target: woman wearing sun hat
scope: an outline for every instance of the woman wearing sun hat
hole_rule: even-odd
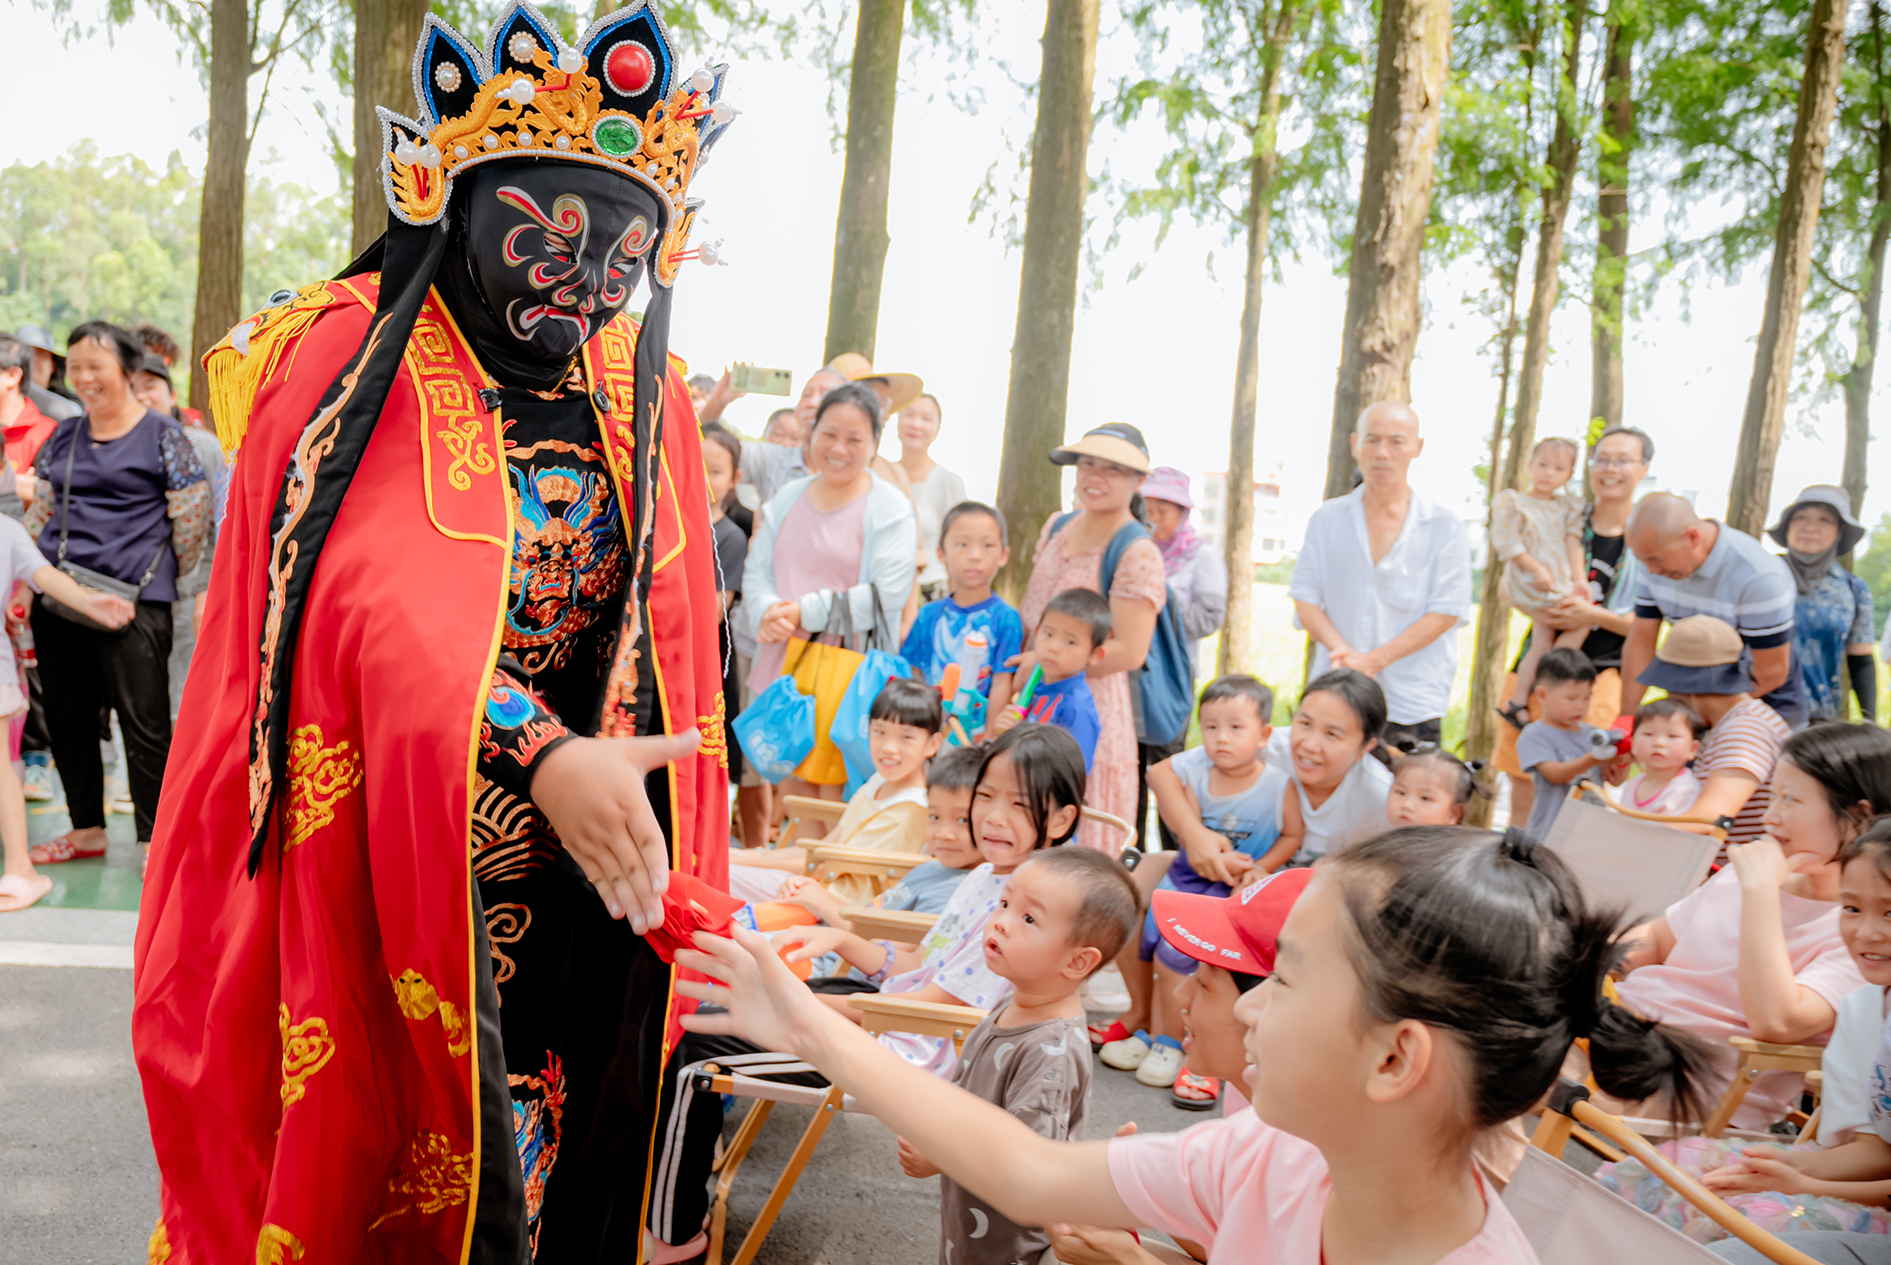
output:
[[[1052,464],[1076,467],[1075,512],[1051,518],[1040,534],[1021,608],[1028,648],[1046,605],[1057,593],[1083,587],[1109,598],[1114,625],[1103,658],[1087,673],[1102,725],[1086,794],[1088,805],[1128,820],[1136,808],[1138,751],[1128,672],[1143,665],[1167,590],[1161,551],[1152,539],[1135,540],[1123,550],[1106,591],[1100,578],[1104,553],[1117,533],[1140,518],[1142,486],[1152,467],[1141,431],[1128,423],[1112,423],[1089,430],[1081,439],[1051,451]],[[1111,847],[1111,835],[1094,823],[1085,823],[1078,838],[1089,847]],[[1016,670],[1028,676],[1035,659],[1027,648]]]
[[[1767,534],[1783,548],[1798,591],[1792,637],[1802,676],[1807,686],[1813,720],[1847,720],[1847,689],[1857,694],[1862,719],[1875,720],[1876,683],[1872,644],[1875,628],[1872,596],[1864,581],[1837,561],[1852,552],[1867,531],[1852,515],[1849,495],[1843,487],[1815,484],[1804,489],[1782,513]]]

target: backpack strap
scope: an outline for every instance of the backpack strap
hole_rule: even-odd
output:
[[[1140,522],[1133,520],[1117,531],[1106,548],[1099,566],[1099,587],[1103,596],[1109,599],[1115,571],[1123,555],[1129,546],[1140,539],[1152,539],[1148,530]]]

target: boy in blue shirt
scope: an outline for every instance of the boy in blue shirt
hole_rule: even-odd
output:
[[[1023,624],[1017,611],[992,592],[992,579],[1009,560],[1006,523],[997,508],[967,500],[951,508],[944,516],[937,552],[948,573],[949,595],[922,607],[901,648],[901,655],[921,673],[925,682],[938,687],[948,666],[960,664],[962,688],[973,689],[988,699],[988,715],[1002,709],[1012,696],[1013,672],[1007,664],[1023,650]]]
[[[1056,725],[1070,732],[1083,752],[1086,773],[1091,772],[1101,720],[1085,672],[1102,658],[1114,623],[1108,599],[1089,589],[1071,589],[1055,595],[1046,606],[1033,639],[1033,655],[1044,674],[1026,711],[1014,705],[1002,710],[987,731],[992,737],[1025,720]]]

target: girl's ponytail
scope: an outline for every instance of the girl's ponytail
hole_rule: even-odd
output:
[[[1699,1119],[1699,1087],[1710,1056],[1705,1046],[1690,1036],[1635,1016],[1604,996],[1608,973],[1620,957],[1622,917],[1588,907],[1573,876],[1557,855],[1516,826],[1499,835],[1467,827],[1407,827],[1386,832],[1336,853],[1329,864],[1344,887],[1352,928],[1348,947],[1369,1016],[1380,1021],[1415,1019],[1458,1036],[1467,1069],[1469,1119],[1477,1129],[1492,1126],[1529,1110],[1553,1084],[1574,1040],[1588,1038],[1594,1079],[1609,1094],[1632,1100],[1666,1096],[1677,1119]]]

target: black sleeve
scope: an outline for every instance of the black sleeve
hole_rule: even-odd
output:
[[[573,736],[540,694],[531,687],[529,677],[515,660],[503,656],[493,672],[481,724],[477,769],[480,775],[521,799],[529,801],[533,774],[546,755]]]
[[[1847,654],[1846,659],[1854,694],[1857,698],[1861,716],[1865,721],[1875,723],[1876,681],[1874,657],[1868,654]]]

